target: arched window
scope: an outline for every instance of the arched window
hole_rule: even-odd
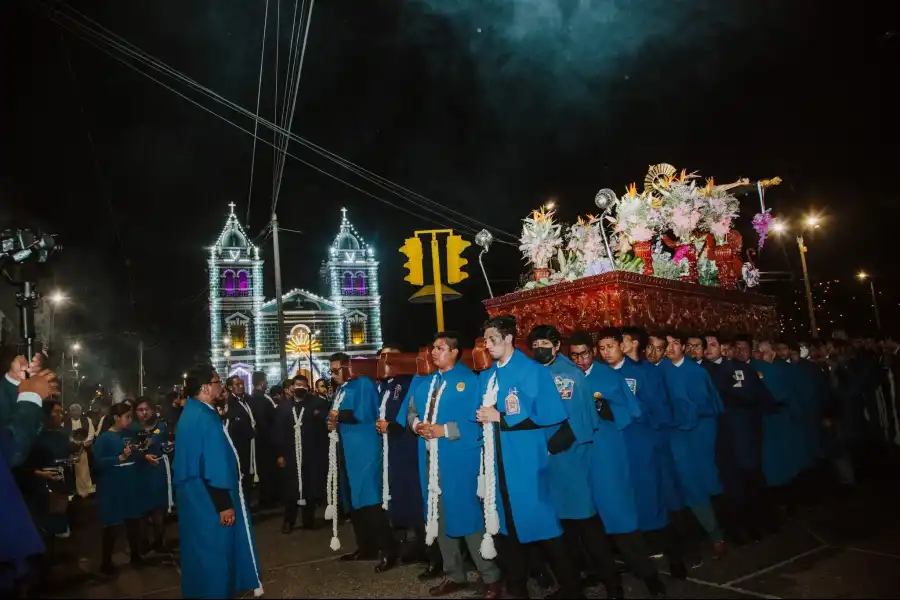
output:
[[[233,350],[241,350],[247,348],[247,325],[242,323],[235,323],[230,326],[230,332],[231,346]]]
[[[342,295],[353,295],[353,274],[349,271],[343,273],[342,278]]]
[[[222,289],[225,295],[230,296],[235,296],[235,275],[234,271],[230,270],[226,270],[222,276],[223,281],[222,284]]]
[[[249,296],[249,278],[247,270],[240,270],[237,275],[237,282],[238,294],[236,295],[243,296]]]
[[[350,337],[352,345],[357,345],[364,344],[366,340],[365,331],[365,323],[361,320],[355,320],[350,322]]]
[[[356,272],[354,276],[354,291],[355,295],[359,295],[363,296],[366,295],[367,291],[365,274],[362,272]]]

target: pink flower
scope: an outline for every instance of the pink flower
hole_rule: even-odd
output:
[[[731,218],[723,218],[723,219],[716,221],[712,224],[710,228],[713,234],[718,238],[722,238],[726,236],[731,227]]]
[[[634,242],[642,242],[651,240],[653,236],[653,231],[647,227],[642,225],[631,228],[630,236]]]

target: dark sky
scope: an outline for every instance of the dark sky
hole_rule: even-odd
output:
[[[785,183],[766,197],[778,214],[792,216],[814,208],[828,218],[809,251],[814,276],[849,276],[861,266],[887,279],[896,267],[890,248],[900,213],[895,194],[900,36],[894,1],[841,3],[761,0],[485,0],[481,1],[319,0],[314,12],[292,131],[362,166],[482,222],[516,233],[522,216],[552,195],[558,199],[564,221],[592,210],[595,191],[642,180],[648,164],[666,162],[724,180],[781,176]],[[66,249],[55,266],[56,283],[78,298],[59,326],[68,334],[134,332],[147,341],[148,372],[154,381],[173,380],[194,357],[207,351],[205,248],[218,236],[231,200],[246,212],[253,139],[104,54],[42,16],[35,3],[18,0],[0,8],[2,57],[0,205],[27,223],[42,222],[60,234]],[[413,229],[440,224],[396,210],[288,159],[277,213],[283,226],[307,233],[284,235],[284,287],[318,288],[318,266],[338,226],[341,205],[382,260],[385,337],[415,346],[433,329],[433,308],[404,302],[414,290],[402,281],[402,257],[396,250]],[[265,2],[164,1],[72,2],[72,6],[149,53],[244,107],[255,109]],[[487,293],[470,249],[470,279],[458,286],[466,298],[448,306],[448,325],[473,334],[484,316],[478,304]],[[253,235],[263,228],[271,202],[272,151],[259,145],[250,221]],[[133,377],[134,338],[108,337],[92,345],[125,380]],[[486,262],[501,291],[508,291],[524,268],[514,249],[495,245]],[[290,151],[346,180],[423,216],[427,213],[293,144]],[[261,113],[271,119],[274,111],[274,18],[269,25]],[[293,1],[283,0],[279,89],[283,89]],[[203,99],[205,105],[248,129],[253,122]],[[785,269],[782,253],[773,247],[762,259],[773,269]],[[743,200],[748,218],[758,204],[753,197]],[[267,276],[271,275],[271,246],[266,244]]]

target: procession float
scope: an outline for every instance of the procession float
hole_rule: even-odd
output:
[[[589,214],[566,226],[556,220],[554,210],[537,209],[524,219],[519,247],[530,269],[528,281],[516,292],[483,301],[490,317],[505,313],[516,317],[518,334],[523,340],[537,324],[554,325],[565,337],[577,330],[592,331],[608,326],[636,325],[654,329],[711,330],[732,333],[777,333],[775,299],[754,292],[760,278],[755,263],[756,251],[763,247],[772,219],[764,201],[765,190],[780,183],[779,177],[753,182],[744,178],[725,186],[665,163],[650,166],[641,190],[632,182],[619,197],[612,189],[600,189],[594,200],[600,214]],[[756,191],[761,207],[751,222],[759,238],[754,246],[745,248],[742,236],[734,226],[740,207],[738,196]],[[475,241],[484,248],[490,236]]]

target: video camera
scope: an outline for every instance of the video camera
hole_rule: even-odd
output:
[[[25,342],[27,360],[31,361],[35,354],[35,334],[34,311],[38,297],[34,273],[22,268],[28,263],[37,263],[42,264],[48,262],[54,252],[63,249],[57,244],[55,234],[48,234],[23,228],[8,228],[0,232],[0,271],[7,281],[19,289],[16,296],[20,314],[20,337]]]

